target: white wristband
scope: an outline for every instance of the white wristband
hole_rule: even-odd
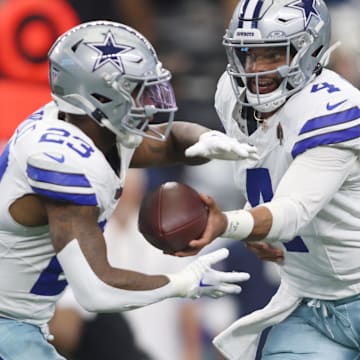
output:
[[[229,238],[242,240],[247,238],[251,233],[253,229],[254,225],[254,219],[252,215],[249,211],[243,210],[237,210],[233,211],[229,211],[223,212],[227,218],[228,223],[227,228],[221,236]]]

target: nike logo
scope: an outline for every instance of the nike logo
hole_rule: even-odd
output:
[[[347,99],[343,100],[343,101],[333,104],[328,103],[327,106],[327,110],[330,111],[331,111],[335,109],[347,101]]]
[[[64,155],[55,155],[47,153],[45,153],[43,154],[50,158],[60,163],[64,163],[65,159]]]

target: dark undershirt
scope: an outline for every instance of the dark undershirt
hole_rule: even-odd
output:
[[[247,127],[248,135],[250,136],[251,134],[257,130],[258,124],[255,118],[254,117],[254,109],[250,107],[243,107],[242,110],[242,114],[241,114],[244,119],[246,119],[247,123]]]

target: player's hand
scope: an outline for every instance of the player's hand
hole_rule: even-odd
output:
[[[250,145],[245,143],[239,143],[236,139],[232,138],[221,132],[213,130],[205,133],[200,136],[198,142],[186,149],[185,154],[186,157],[204,157],[209,159],[232,160],[239,160],[248,158],[253,159],[259,159],[256,147]]]
[[[264,242],[258,241],[246,241],[245,244],[246,248],[247,248],[253,252],[256,256],[262,260],[274,262],[278,264],[282,264],[284,260],[284,254],[283,250],[272,245]]]
[[[249,279],[250,275],[244,272],[223,272],[212,269],[211,266],[220,261],[228,257],[229,253],[228,249],[223,248],[199,257],[193,262],[188,265],[185,269],[175,274],[168,275],[170,281],[175,287],[176,295],[178,296],[190,298],[198,298],[202,296],[206,296],[214,298],[221,297],[227,294],[237,294],[241,292],[241,287],[234,283],[245,281]]]

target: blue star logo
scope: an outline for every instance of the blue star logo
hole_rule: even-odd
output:
[[[305,28],[307,27],[310,21],[312,16],[314,16],[320,19],[320,15],[318,11],[315,6],[316,0],[297,0],[287,6],[298,9],[302,11],[304,16],[305,22]]]
[[[97,42],[88,42],[84,44],[96,51],[98,54],[96,61],[93,68],[93,72],[94,72],[105,64],[110,63],[123,73],[124,69],[121,56],[126,53],[134,49],[135,48],[122,44],[116,43],[114,36],[110,30],[105,35],[104,41],[99,43]]]

